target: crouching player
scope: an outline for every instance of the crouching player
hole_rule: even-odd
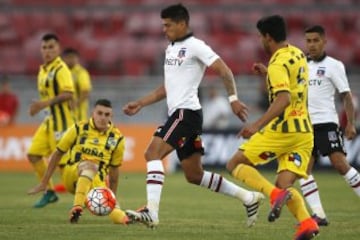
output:
[[[68,192],[75,194],[73,206],[70,212],[70,223],[77,223],[82,213],[87,194],[92,187],[97,187],[106,186],[106,176],[109,175],[109,186],[116,196],[118,184],[119,173],[118,169],[122,162],[125,148],[125,140],[120,130],[113,125],[112,120],[112,109],[111,102],[106,99],[100,99],[96,101],[90,120],[74,124],[71,128],[68,129],[59,142],[56,149],[51,156],[49,165],[46,172],[39,185],[29,190],[27,194],[34,194],[46,190],[48,182],[55,170],[61,158],[66,152],[70,151],[70,158],[63,170],[62,179]],[[117,203],[117,207],[113,210],[109,216],[114,223],[121,224],[127,224],[131,222],[123,210],[122,211]]]

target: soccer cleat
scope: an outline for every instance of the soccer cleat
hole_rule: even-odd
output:
[[[253,192],[253,198],[252,202],[246,205],[245,203],[244,205],[246,209],[247,217],[246,226],[248,227],[252,227],[256,222],[258,217],[258,213],[259,207],[265,197],[262,193],[258,192]]]
[[[268,221],[271,222],[275,221],[276,219],[280,217],[281,212],[282,208],[291,197],[291,193],[288,190],[284,189],[279,189],[281,190],[276,193],[273,192],[271,195],[271,210],[268,216]]]
[[[157,216],[153,213],[146,207],[144,207],[136,211],[132,210],[127,210],[125,211],[127,216],[131,219],[135,221],[140,222],[146,225],[151,228],[153,228],[159,224],[159,220]]]
[[[83,209],[82,208],[81,206],[74,206],[70,211],[70,223],[78,223],[79,219],[82,214]]]
[[[309,240],[313,238],[317,235],[319,234],[319,227],[315,220],[313,218],[309,218],[301,222],[295,235],[295,240]]]
[[[313,218],[311,219],[314,219],[318,225],[319,226],[328,226],[329,224],[328,220],[325,218],[321,218],[319,217],[315,214],[314,213],[311,217]]]
[[[53,190],[47,190],[40,200],[34,204],[33,208],[41,208],[46,206],[47,204],[56,202],[57,200],[58,202],[58,198],[56,194]]]

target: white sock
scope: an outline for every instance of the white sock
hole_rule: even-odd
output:
[[[320,197],[317,184],[313,176],[309,175],[307,179],[301,178],[299,181],[302,192],[305,199],[314,214],[321,218],[326,218],[326,215],[323,208]]]
[[[147,205],[148,209],[152,211],[157,216],[159,209],[161,194],[162,189],[165,177],[164,172],[164,168],[161,160],[153,160],[147,162],[147,176],[146,180],[147,200]]]
[[[223,193],[225,195],[240,199],[244,204],[249,204],[253,200],[253,196],[252,192],[242,188],[231,182],[226,179],[220,175],[219,174],[206,171],[205,170],[201,181],[200,186],[210,189],[211,191]]]
[[[358,171],[355,168],[351,167],[349,171],[343,176],[348,183],[352,188],[356,194],[360,197],[360,175]]]

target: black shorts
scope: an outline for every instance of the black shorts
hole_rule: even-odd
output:
[[[324,124],[317,124],[313,125],[314,133],[314,146],[312,154],[313,156],[318,157],[320,153],[323,156],[327,156],[335,152],[341,152],[345,154],[346,154],[345,148],[344,147],[343,136],[342,132],[337,124],[333,123],[326,123]]]
[[[190,156],[194,153],[199,153],[204,154],[204,150],[203,145],[201,139],[202,129],[202,125],[203,119],[202,110],[196,110],[196,111],[185,109],[178,109],[171,115],[163,126],[158,127],[158,128],[154,135],[161,138],[175,149],[178,157],[180,161]]]

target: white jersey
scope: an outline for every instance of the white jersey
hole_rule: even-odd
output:
[[[348,80],[346,76],[345,68],[342,62],[326,55],[325,58],[318,62],[310,60],[308,63],[309,69],[309,93],[308,100],[309,112],[312,124],[329,123],[334,123],[339,124],[338,114],[337,113],[335,103],[335,92],[337,91],[341,93],[350,91]]]
[[[178,109],[182,108],[186,109],[195,110],[201,109],[200,102],[198,96],[198,89],[207,66],[210,66],[219,56],[207,45],[202,41],[190,35],[182,41],[177,41],[169,44],[166,51],[164,66],[164,73],[166,94],[167,98],[168,112],[169,116]]]

